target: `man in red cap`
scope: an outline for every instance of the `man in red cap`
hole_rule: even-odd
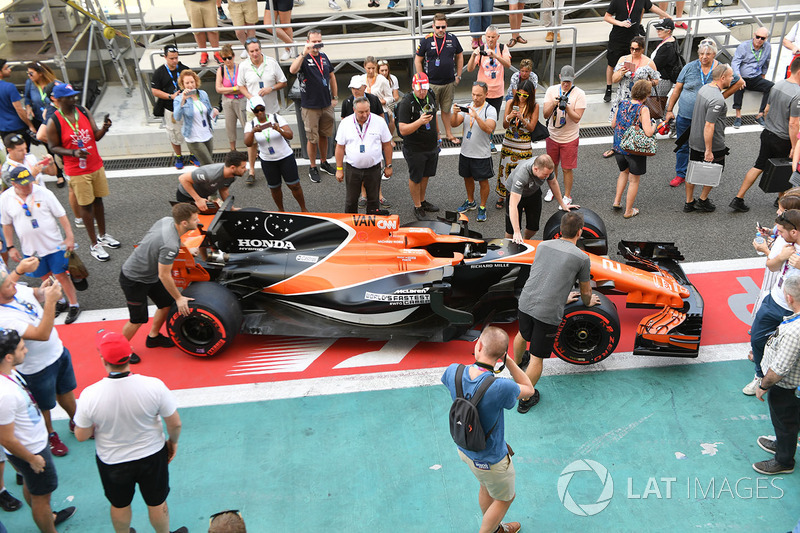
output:
[[[413,76],[412,84],[413,92],[406,94],[397,107],[397,117],[399,133],[404,138],[403,154],[409,168],[409,188],[414,207],[414,214],[418,220],[425,220],[425,212],[435,212],[440,209],[426,200],[426,191],[429,177],[436,174],[439,150],[439,140],[436,116],[438,108],[434,94],[430,91],[428,76],[422,71]]]
[[[170,489],[168,464],[174,458],[181,429],[181,423],[175,398],[162,381],[156,378],[131,374],[129,366],[132,351],[128,340],[120,333],[101,330],[96,335],[96,346],[108,376],[88,387],[81,394],[78,411],[75,416],[75,435],[78,441],[85,441],[94,435],[99,473],[106,497],[111,504],[110,515],[116,533],[127,533],[131,530],[131,504],[137,483],[148,510],[150,523],[157,533],[169,533],[169,515],[166,499]],[[165,443],[162,420],[166,423],[168,438]],[[181,527],[173,533],[188,533],[187,527]]]

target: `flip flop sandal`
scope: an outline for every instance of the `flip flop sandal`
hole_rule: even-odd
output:
[[[511,48],[516,45],[518,41],[517,38],[512,37],[507,44],[508,48]]]
[[[516,42],[520,44],[528,44],[528,41],[522,37],[521,36],[516,38]]]
[[[496,201],[495,208],[499,210],[504,208],[505,206],[505,198],[501,197]]]
[[[610,149],[606,151],[601,155],[605,158],[609,158],[613,156],[615,152],[614,151],[613,149]]]
[[[628,219],[629,219],[638,215],[640,212],[638,208],[633,208],[632,213],[629,215],[623,215],[623,218]]]
[[[622,206],[618,204],[612,204],[612,209],[616,211],[622,210]]]

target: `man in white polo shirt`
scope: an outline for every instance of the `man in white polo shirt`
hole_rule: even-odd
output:
[[[353,100],[354,114],[342,120],[337,131],[335,156],[336,160],[336,178],[339,182],[346,181],[345,213],[357,213],[360,191],[363,183],[367,197],[366,214],[389,214],[380,208],[381,157],[386,160],[385,175],[390,178],[392,174],[392,150],[391,143],[392,137],[384,120],[370,112],[370,104],[366,97],[360,97]]]
[[[162,381],[156,378],[131,374],[129,365],[132,351],[128,340],[120,333],[102,330],[96,334],[96,346],[108,376],[84,390],[80,398],[80,406],[75,418],[75,436],[81,443],[94,435],[98,468],[105,495],[111,504],[111,519],[115,532],[129,532],[131,519],[131,504],[137,483],[147,507],[151,526],[158,532],[169,532],[169,514],[166,499],[170,489],[168,463],[174,458],[181,429],[181,423],[175,398]],[[164,438],[162,419],[167,426],[168,440]],[[188,533],[187,527],[181,527],[173,533]]]

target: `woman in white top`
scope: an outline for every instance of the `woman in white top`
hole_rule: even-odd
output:
[[[378,97],[383,108],[384,112],[384,117],[388,125],[393,121],[390,117],[391,113],[391,107],[395,100],[393,94],[389,80],[378,72],[378,67],[376,59],[372,56],[367,56],[364,62],[364,66],[366,73],[365,79],[366,85],[366,92]]]
[[[393,114],[394,105],[399,101],[401,97],[399,89],[399,83],[397,77],[390,73],[390,68],[387,60],[383,60],[377,61],[378,73],[386,79],[388,80],[390,89],[392,93],[392,103],[384,107],[385,115],[390,131],[395,136],[395,128]]]
[[[785,77],[788,78],[790,74],[789,66],[794,57],[800,54],[800,22],[796,22],[789,32],[784,38],[782,42],[784,48],[788,50],[789,54],[783,53],[781,54],[780,65],[787,64]]]
[[[293,132],[285,119],[277,114],[267,114],[263,97],[255,96],[249,100],[250,107],[255,117],[247,123],[244,130],[244,141],[247,147],[258,145],[258,154],[262,170],[267,181],[273,199],[279,211],[284,211],[283,197],[281,187],[282,179],[290,189],[302,212],[307,212],[303,193],[300,183],[298,170],[293,151],[288,142],[293,138]]]

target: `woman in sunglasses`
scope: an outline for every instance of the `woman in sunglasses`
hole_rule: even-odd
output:
[[[237,130],[237,119],[243,128],[246,123],[246,98],[238,91],[237,82],[238,66],[234,59],[235,57],[231,45],[226,44],[221,47],[220,53],[224,63],[218,69],[216,75],[216,92],[221,95],[221,103],[226,125],[226,131],[231,151],[236,150]]]
[[[37,130],[44,121],[44,111],[50,102],[49,96],[45,90],[46,86],[56,80],[55,75],[50,68],[45,65],[38,62],[31,62],[26,65],[28,77],[25,84],[24,93],[24,102],[29,118]]]
[[[261,167],[268,184],[273,199],[279,211],[284,211],[283,197],[281,187],[282,180],[286,183],[302,212],[307,212],[303,193],[300,183],[298,170],[293,151],[289,145],[289,141],[293,138],[293,132],[285,119],[280,115],[273,113],[267,114],[263,97],[255,96],[248,101],[255,118],[247,122],[244,130],[244,142],[248,147],[257,146]]]
[[[379,74],[388,80],[393,102],[387,105],[388,109],[388,113],[385,113],[390,131],[394,137],[395,134],[395,128],[393,111],[396,104],[401,98],[401,94],[399,90],[399,83],[397,77],[390,72],[388,61],[384,60],[378,60],[377,63]]]
[[[199,89],[201,83],[197,74],[190,69],[180,72],[178,83],[182,92],[173,102],[175,120],[183,120],[182,133],[191,151],[202,165],[213,164],[213,121],[219,111],[211,105],[207,92]]]
[[[519,163],[532,157],[531,136],[538,122],[539,112],[539,106],[535,101],[535,87],[529,78],[521,82],[512,99],[506,105],[503,125],[506,129],[501,150],[501,158],[498,173],[496,191],[499,197],[495,207],[503,210],[508,193],[504,184],[509,176]]]

